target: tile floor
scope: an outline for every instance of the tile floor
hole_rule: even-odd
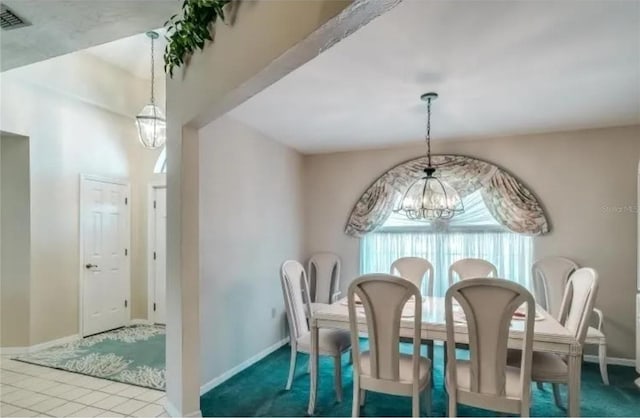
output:
[[[31,417],[42,416],[65,417],[121,417],[125,416],[142,417],[168,416],[164,408],[165,396],[164,392],[139,387],[15,361],[4,356],[0,357],[0,417]]]

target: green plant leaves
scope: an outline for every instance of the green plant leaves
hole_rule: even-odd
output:
[[[167,44],[164,55],[164,71],[172,77],[174,69],[183,65],[186,59],[197,50],[203,50],[207,40],[212,41],[213,37],[211,32],[219,17],[223,22],[225,18],[224,7],[232,0],[184,0],[181,13],[172,15],[164,24],[167,31],[165,37]]]

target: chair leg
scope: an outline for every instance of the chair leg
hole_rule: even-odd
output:
[[[354,373],[353,386],[353,390],[352,413],[352,417],[359,417],[360,407],[362,401],[361,398],[361,391],[359,387],[359,378]]]
[[[537,389],[541,391],[545,390],[544,389],[544,386],[542,382],[536,382]]]
[[[432,414],[432,392],[431,394],[432,389],[431,386],[427,386],[424,390],[423,392],[424,400],[423,400],[426,412],[426,416],[431,416]]]
[[[341,354],[334,357],[334,382],[337,402],[342,402],[342,381],[341,358]]]
[[[349,364],[352,365],[353,363],[353,351],[351,350],[349,350]]]
[[[360,390],[360,406],[364,406],[365,405],[366,397],[366,390]]]
[[[562,400],[560,390],[560,385],[556,383],[554,383],[553,385],[552,383],[554,399],[557,407],[564,410],[565,408],[562,403]]]
[[[456,398],[450,393],[449,392],[448,409],[448,416],[451,417],[457,417],[457,405]]]
[[[291,344],[291,350],[290,367],[288,379],[286,387],[286,390],[290,390],[292,385],[294,375],[296,366],[297,352],[297,348],[295,344]]]
[[[413,391],[412,400],[412,416],[415,418],[419,418],[420,416],[420,395],[419,391],[416,386]]]
[[[609,382],[607,366],[607,348],[606,343],[599,344],[599,363],[601,376],[604,384],[608,386]]]
[[[448,358],[447,347],[447,343],[445,340],[443,343],[443,368],[444,374],[446,377],[447,364]],[[444,378],[442,384],[443,382],[443,386],[446,390],[446,378]]]

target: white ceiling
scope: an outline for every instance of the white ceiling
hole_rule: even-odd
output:
[[[146,32],[151,29],[161,27],[167,18],[179,10],[181,0],[110,0],[106,1],[84,0],[2,0],[10,9],[31,23],[31,26],[1,31],[0,46],[2,54],[1,67],[2,71],[26,65],[132,35]]]
[[[433,105],[433,140],[465,139],[636,124],[640,123],[640,1],[441,1],[405,0],[396,7],[230,112],[232,117],[304,153],[327,152],[378,147],[415,142],[424,138],[425,106],[418,98],[423,92],[436,91],[441,96]]]
[[[85,51],[140,78],[146,80],[150,80],[151,40],[143,33],[93,47]],[[166,43],[164,36],[164,29],[156,29],[161,36],[154,41],[155,52],[154,57],[156,81],[163,82],[164,78],[164,65],[163,56]]]

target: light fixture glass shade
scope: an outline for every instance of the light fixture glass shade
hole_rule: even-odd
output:
[[[140,142],[145,148],[152,149],[162,147],[166,142],[166,121],[164,112],[160,107],[152,103],[151,103],[144,106],[140,113],[136,117],[136,125],[138,129],[138,134]]]
[[[426,175],[422,178],[414,182],[408,189],[401,201],[397,211],[403,213],[408,219],[419,220],[451,219],[456,214],[464,211],[463,203],[457,191],[447,183],[433,176],[435,169],[425,169]]]

